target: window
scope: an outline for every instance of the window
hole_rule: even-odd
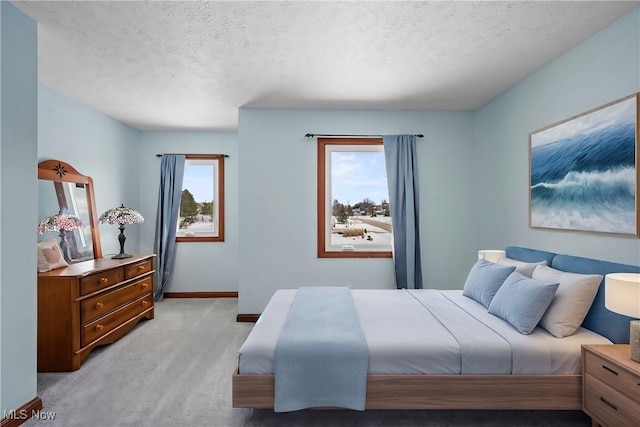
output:
[[[181,202],[176,235],[176,242],[183,242],[224,241],[224,155],[203,155],[187,154],[186,157],[183,181]]]
[[[384,154],[381,138],[318,138],[318,258],[391,258],[393,239]]]

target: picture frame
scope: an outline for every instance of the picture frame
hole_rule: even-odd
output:
[[[639,237],[639,200],[638,196],[639,166],[638,142],[640,133],[638,128],[640,93],[636,93],[562,121],[529,133],[529,224],[530,228],[615,234],[615,235]]]

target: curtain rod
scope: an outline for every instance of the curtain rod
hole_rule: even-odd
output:
[[[161,157],[166,154],[169,155],[183,155],[187,156],[190,154],[182,153],[165,153],[161,154],[156,154],[156,157]],[[222,154],[220,155],[226,158],[229,158],[230,156],[226,154]]]
[[[354,134],[350,135],[336,134],[316,134],[308,133],[304,135],[306,136],[304,137],[314,137],[318,136],[325,137],[382,137],[382,135],[374,135]],[[422,138],[425,136],[422,134],[415,134],[414,136],[418,138]]]

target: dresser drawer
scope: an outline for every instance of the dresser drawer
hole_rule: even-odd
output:
[[[585,352],[585,372],[600,380],[619,392],[636,401],[640,406],[640,378],[602,358],[590,352]]]
[[[122,307],[113,312],[82,327],[82,345],[84,346],[97,339],[144,311],[153,306],[153,299],[151,293]]]
[[[144,274],[149,272],[153,269],[152,266],[152,260],[148,260],[134,264],[125,267],[125,278],[128,279],[136,277]]]
[[[80,279],[80,295],[87,295],[100,290],[114,285],[124,280],[124,273],[123,268],[119,268],[90,275]]]
[[[638,420],[640,420],[640,405],[637,400],[634,401],[619,393],[611,387],[591,375],[587,373],[584,378],[585,384],[584,388],[585,392],[584,400],[585,408],[593,417],[611,427],[637,425]]]
[[[81,323],[85,323],[99,317],[124,304],[146,294],[150,293],[152,289],[151,275],[137,281],[131,284],[115,290],[107,292],[83,301],[81,305]]]

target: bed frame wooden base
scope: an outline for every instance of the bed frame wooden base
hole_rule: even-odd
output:
[[[367,386],[366,409],[458,409],[543,410],[582,410],[582,375],[368,375]],[[233,408],[272,409],[274,400],[274,375],[241,375],[236,371],[233,376]]]

